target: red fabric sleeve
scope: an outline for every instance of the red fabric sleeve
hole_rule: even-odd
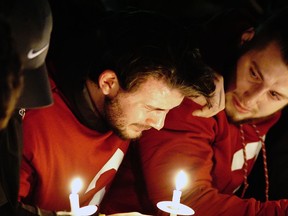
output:
[[[28,195],[31,188],[31,185],[33,185],[33,181],[32,177],[34,176],[33,174],[33,170],[32,168],[27,161],[26,158],[23,158],[21,162],[21,167],[20,171],[21,173],[20,184],[21,186],[19,190],[18,197],[18,201],[22,201],[22,199],[25,199]]]
[[[288,203],[287,200],[275,201],[271,201],[264,203],[251,199],[243,200],[234,195],[222,194],[213,186],[213,180],[211,174],[214,163],[221,163],[221,158],[214,158],[212,144],[216,138],[221,139],[219,136],[225,136],[227,128],[220,128],[224,126],[219,121],[226,113],[220,112],[217,116],[218,120],[214,118],[208,118],[192,117],[191,103],[195,109],[200,108],[192,102],[186,100],[182,106],[171,111],[168,115],[165,124],[165,128],[159,131],[151,130],[145,132],[140,140],[139,149],[142,162],[144,176],[149,198],[155,206],[160,201],[168,201],[172,199],[172,194],[175,187],[175,177],[179,170],[184,170],[187,175],[189,180],[187,185],[182,191],[181,203],[189,206],[195,210],[195,215],[217,215],[226,216],[235,215],[239,216],[256,215],[285,215]],[[158,215],[167,215],[159,210]],[[225,151],[222,156],[225,157]]]

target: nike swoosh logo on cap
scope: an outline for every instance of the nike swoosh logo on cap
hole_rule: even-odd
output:
[[[28,59],[32,59],[38,56],[42,53],[47,49],[48,49],[49,45],[49,42],[48,44],[44,46],[44,47],[37,51],[36,51],[33,49],[30,50],[27,55]]]

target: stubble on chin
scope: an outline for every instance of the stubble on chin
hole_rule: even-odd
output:
[[[242,116],[235,111],[228,109],[226,110],[225,110],[228,121],[230,123],[237,125],[244,124],[255,123],[262,120],[266,118],[267,117],[258,118],[246,117]]]
[[[229,123],[236,124],[243,124],[241,123],[249,122],[249,119],[248,118],[246,119],[241,116],[235,109],[231,104],[227,104],[226,102],[225,114],[226,113],[227,118],[229,122]]]
[[[126,130],[121,130],[117,128],[113,128],[115,129],[112,129],[114,133],[120,137],[121,139],[126,140],[136,141],[137,140],[142,136],[142,132],[138,133],[134,135],[128,134],[130,133]]]

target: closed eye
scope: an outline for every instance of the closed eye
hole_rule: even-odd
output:
[[[164,109],[158,108],[148,105],[146,105],[146,109],[148,109],[150,111],[167,111]]]
[[[249,72],[250,78],[254,81],[259,82],[263,81],[263,77],[262,73],[261,73],[259,68],[256,63],[256,62],[253,61],[250,68]]]
[[[257,81],[261,81],[261,77],[259,75],[255,70],[256,69],[250,68],[250,78],[251,76],[252,80]]]
[[[269,92],[272,99],[275,100],[281,100],[282,99],[281,95],[274,91],[271,91]]]

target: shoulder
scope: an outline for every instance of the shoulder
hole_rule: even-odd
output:
[[[188,98],[184,98],[184,99],[181,104],[168,112],[165,122],[165,128],[168,129],[178,128],[187,129],[194,125],[211,125],[215,124],[215,118],[213,117],[207,118],[194,116],[192,115],[193,111],[200,109],[201,109],[202,106],[200,105]]]

